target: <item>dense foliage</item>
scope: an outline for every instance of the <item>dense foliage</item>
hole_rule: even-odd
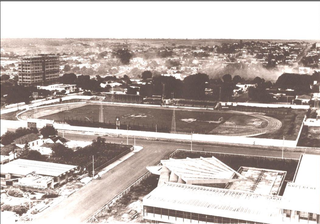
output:
[[[2,136],[1,137],[1,144],[6,145],[10,144],[11,143],[16,139],[25,135],[32,133],[38,133],[38,130],[35,128],[29,128],[31,129],[23,128],[19,128],[14,132],[8,131]]]

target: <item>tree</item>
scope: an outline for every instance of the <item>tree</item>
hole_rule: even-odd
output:
[[[61,78],[61,82],[64,84],[76,84],[77,80],[77,76],[73,73],[66,73],[68,74],[64,74]]]
[[[13,142],[15,138],[15,133],[10,131],[8,131],[2,136],[1,137],[1,144],[6,145],[7,145]]]
[[[308,75],[303,75],[291,73],[284,73],[278,78],[275,84],[275,86],[285,89],[290,88],[288,89],[293,89],[295,90],[297,94],[305,94],[311,92],[310,85],[312,85],[312,76]]]
[[[20,156],[23,157],[25,159],[40,161],[45,161],[46,159],[46,157],[39,152],[35,150],[29,150],[26,152],[26,156]]]
[[[237,75],[233,77],[232,81],[235,85],[239,83],[242,83],[243,81],[243,79],[238,75]]]
[[[142,79],[145,80],[149,78],[152,78],[152,72],[150,71],[144,71],[141,75]]]
[[[5,74],[4,74],[2,75],[1,76],[1,81],[5,81],[10,79],[10,76]]]
[[[133,56],[128,49],[119,49],[114,53],[115,55],[115,56],[119,58],[122,64],[127,65],[130,63],[130,60],[132,57]]]
[[[8,97],[7,95],[6,102],[9,104],[14,103],[25,102],[27,105],[30,101],[30,98],[32,91],[30,91],[31,87],[30,88],[22,86],[16,85],[18,86],[11,86],[7,91]],[[1,87],[2,89],[2,86]]]
[[[205,94],[205,90],[206,84],[209,80],[208,75],[207,75],[203,73],[197,73],[199,74],[192,75],[185,78],[183,82],[184,84],[184,89],[183,94],[185,98],[198,99],[204,99]]]
[[[52,126],[47,126],[43,127],[41,130],[40,128],[40,133],[42,134],[44,138],[47,138],[51,135],[57,135],[57,130]]]
[[[72,149],[69,148],[59,143],[55,143],[52,147],[53,155],[55,157],[63,157],[68,158],[72,157],[73,153]]]
[[[63,71],[65,72],[69,72],[71,69],[70,65],[66,64],[64,67]]]
[[[230,74],[225,74],[222,78],[224,83],[228,83],[228,84],[232,82],[232,78]]]
[[[132,82],[129,77],[128,75],[124,75],[123,78],[123,79],[127,84],[131,84]]]
[[[32,133],[38,133],[38,132],[37,128],[29,128],[31,129],[23,128],[18,128],[15,132],[11,132],[9,131],[4,134],[1,138],[1,142],[3,145],[7,145],[11,143],[16,139],[25,135]]]
[[[152,80],[152,91],[153,95],[161,95],[163,94],[165,98],[180,97],[182,97],[183,91],[183,84],[181,80],[177,80],[175,77],[169,76],[154,76]],[[164,89],[164,93],[163,91]]]
[[[105,148],[106,144],[105,142],[106,140],[105,138],[97,137],[97,139],[92,140],[92,144],[91,145],[95,152],[97,151]]]
[[[77,80],[77,86],[83,89],[87,89],[86,90],[90,89],[90,76],[86,76],[82,75],[78,77]]]

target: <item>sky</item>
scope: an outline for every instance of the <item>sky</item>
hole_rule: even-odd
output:
[[[204,1],[200,2],[190,1],[179,1],[175,2],[161,1],[150,2],[141,1],[131,2],[127,1],[117,2],[104,2],[100,1],[92,2],[85,1],[59,2],[1,2],[1,38],[166,38],[189,39],[295,39],[320,40],[320,2],[287,1],[283,2],[263,2]]]

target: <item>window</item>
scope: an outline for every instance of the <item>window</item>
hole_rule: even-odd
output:
[[[154,213],[157,214],[161,215],[161,208],[154,208]]]
[[[207,220],[207,216],[205,215],[199,214],[199,221],[201,221],[206,222]]]
[[[181,211],[177,211],[176,213],[176,217],[183,218],[183,212]]]
[[[162,215],[164,215],[168,216],[168,211],[169,213],[168,209],[162,209]]]
[[[301,219],[305,219],[308,220],[308,216],[309,216],[307,212],[300,212],[300,217]]]
[[[190,219],[190,213],[188,212],[184,212],[184,219]]]
[[[316,221],[316,214],[315,213],[313,214],[314,213],[309,213],[309,220]]]
[[[153,213],[153,207],[146,206],[146,212],[149,213]]]
[[[169,210],[169,216],[171,216],[175,217],[176,216],[175,212],[176,214],[175,210]]]

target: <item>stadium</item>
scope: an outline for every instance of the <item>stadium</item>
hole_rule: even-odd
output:
[[[88,101],[89,102],[82,102],[53,105],[31,109],[19,115],[19,119],[26,120],[32,118],[52,120],[58,123],[66,123],[77,126],[99,127],[115,129],[150,131],[154,132],[175,133],[188,134],[192,133],[218,135],[251,137],[265,135],[268,137],[273,134],[275,138],[282,137],[281,132],[283,128],[283,121],[281,121],[283,114],[276,116],[271,116],[267,113],[251,111],[221,110],[216,110],[212,108],[198,108],[184,107],[132,104],[130,104]],[[116,128],[115,121],[118,117],[120,121],[120,125]],[[291,137],[296,138],[295,133]]]

